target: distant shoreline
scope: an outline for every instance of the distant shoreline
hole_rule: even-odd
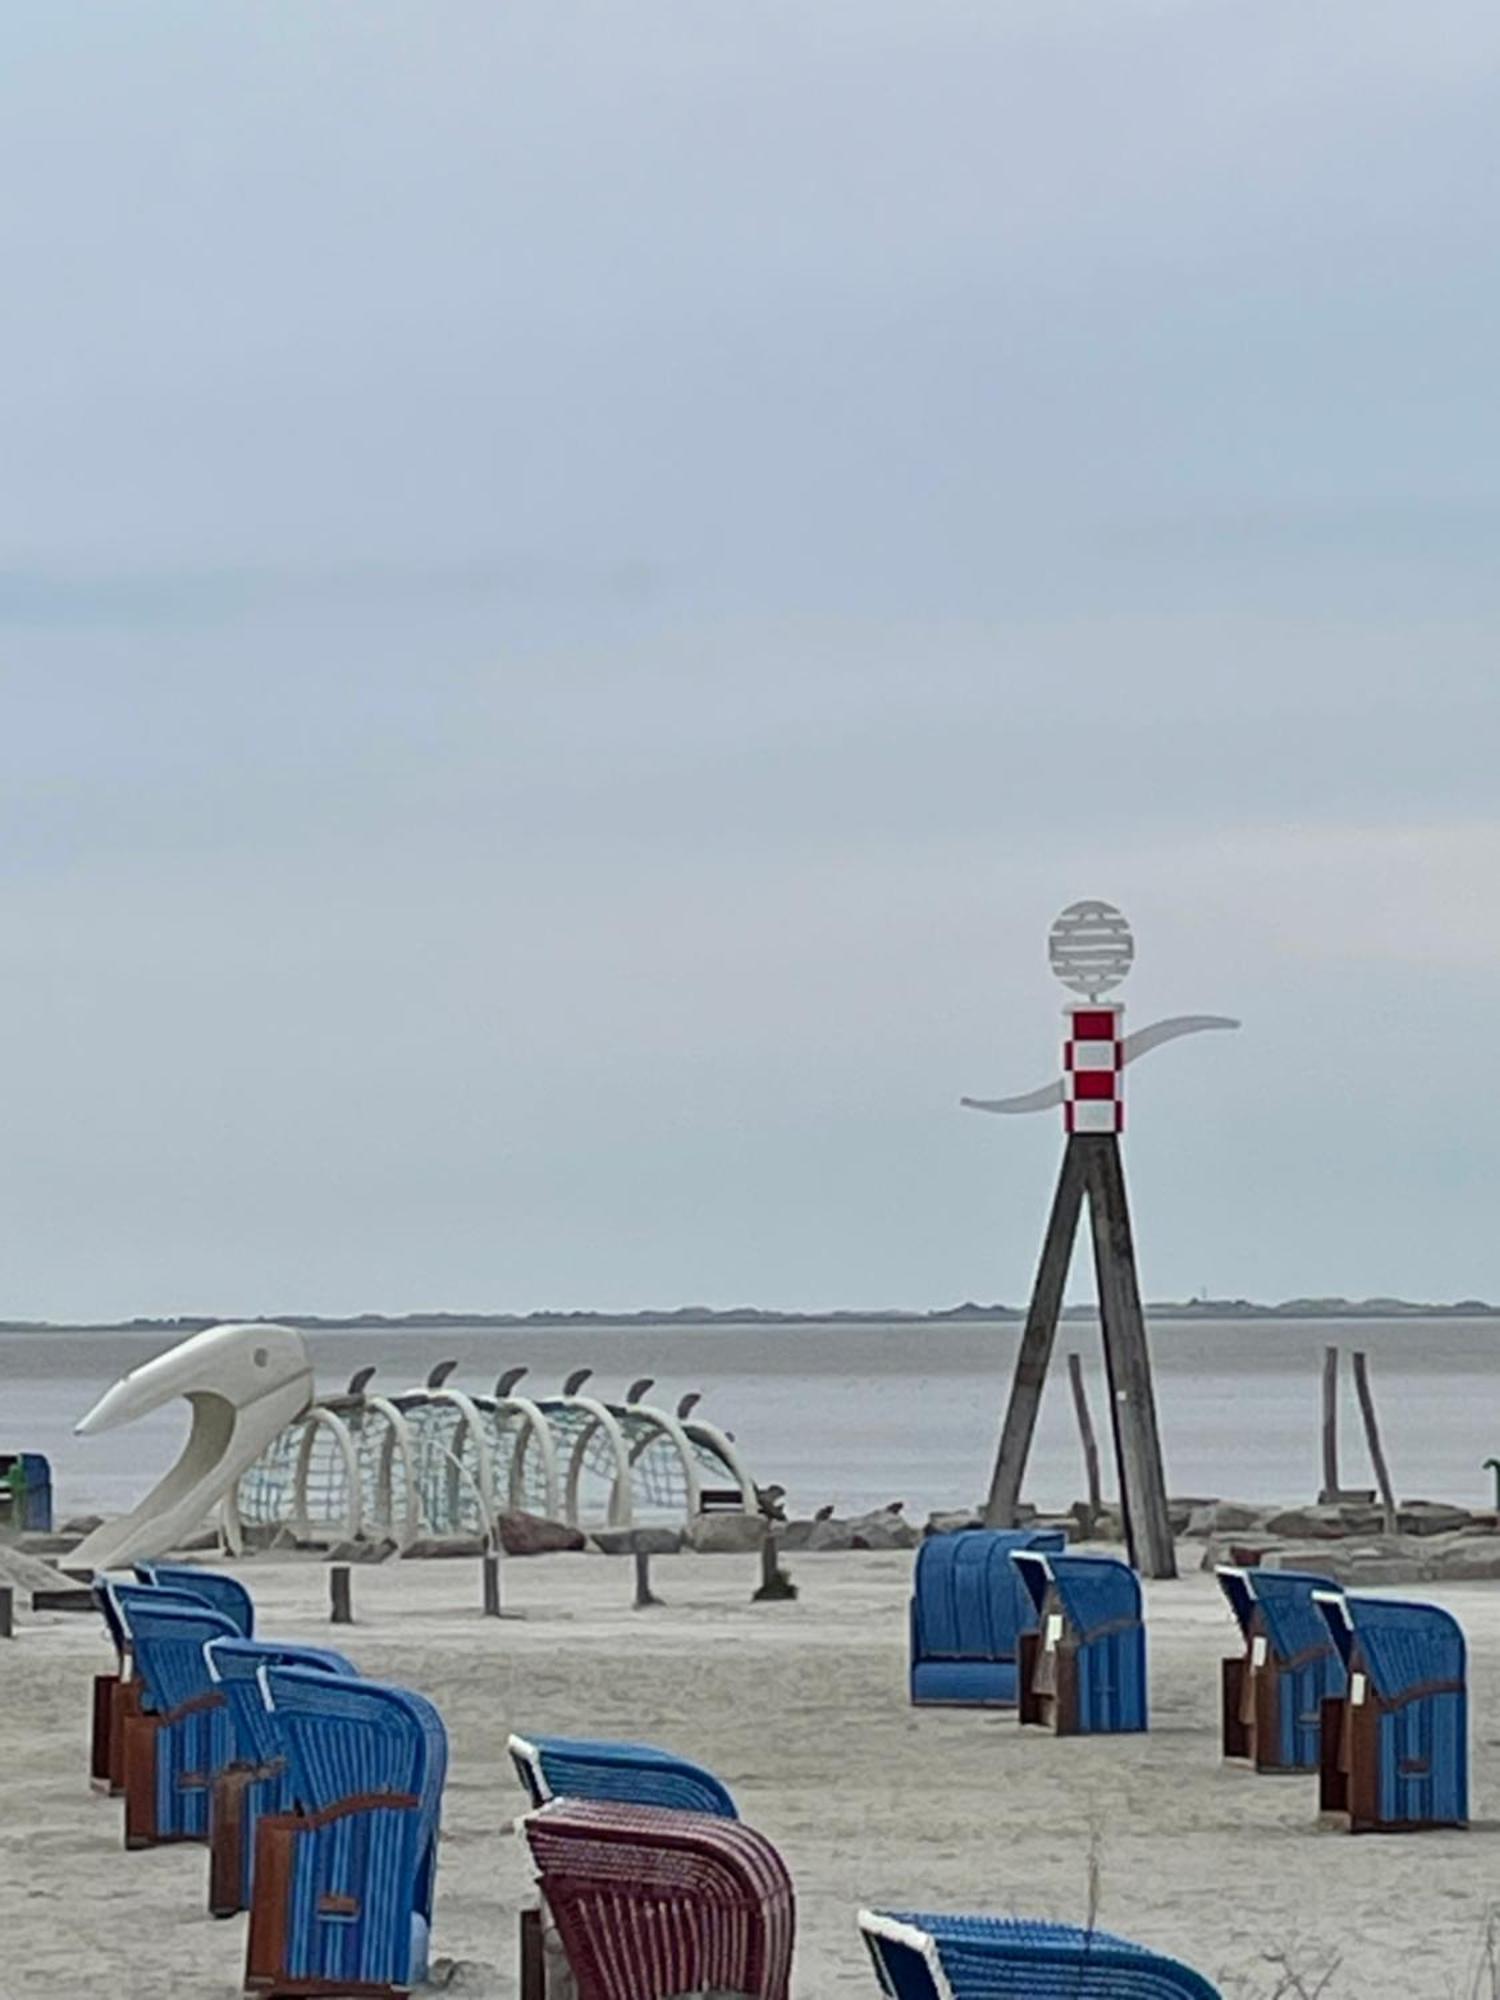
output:
[[[626,1312],[552,1310],[524,1314],[438,1311],[391,1315],[368,1313],[345,1316],[310,1315],[293,1312],[249,1316],[252,1323],[283,1323],[307,1330],[411,1330],[458,1328],[513,1330],[678,1326],[688,1328],[909,1325],[915,1327],[1022,1321],[1025,1309],[1011,1305],[969,1303],[926,1311],[863,1309],[837,1309],[825,1312],[771,1310],[749,1307],[718,1309],[696,1306]],[[1241,1300],[1150,1301],[1145,1308],[1150,1320],[1367,1320],[1500,1317],[1500,1307],[1478,1299],[1433,1304],[1392,1298],[1349,1299],[1336,1297],[1293,1299],[1272,1304]],[[0,1320],[0,1333],[91,1333],[129,1330],[186,1335],[234,1318],[227,1314],[214,1316],[137,1317],[126,1320],[79,1323],[20,1320]],[[1092,1304],[1065,1307],[1064,1321],[1092,1320],[1098,1315]]]

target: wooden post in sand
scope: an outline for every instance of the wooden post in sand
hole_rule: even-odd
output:
[[[336,1564],[330,1568],[330,1618],[332,1623],[338,1625],[349,1625],[353,1623],[351,1572],[348,1564]]]
[[[760,1554],[761,1581],[752,1598],[752,1602],[795,1600],[798,1594],[796,1586],[780,1567],[777,1545],[770,1521],[766,1522]]]
[[[1103,1511],[1103,1500],[1099,1453],[1088,1402],[1080,1354],[1071,1351],[1068,1356],[1068,1370],[1075,1412],[1079,1427],[1085,1463],[1090,1536]]]
[[[0,1586],[0,1638],[11,1640],[14,1636],[14,1592],[12,1586]]]
[[[657,1607],[663,1602],[652,1592],[650,1582],[650,1551],[637,1548],[634,1552],[635,1592],[633,1608],[638,1609]]]
[[[1355,1385],[1363,1419],[1368,1449],[1381,1499],[1385,1534],[1395,1534],[1397,1530],[1397,1510],[1389,1471],[1382,1447],[1376,1415],[1369,1383],[1366,1354],[1357,1350],[1352,1357]]]
[[[520,1914],[520,2000],[546,2000],[544,1944],[540,1908],[524,1907]]]
[[[491,1552],[482,1557],[483,1616],[493,1618],[502,1617],[500,1562],[498,1554]]]
[[[1325,1350],[1322,1383],[1322,1443],[1323,1489],[1320,1495],[1320,1504],[1337,1504],[1341,1493],[1337,1428],[1339,1349],[1329,1345]]]

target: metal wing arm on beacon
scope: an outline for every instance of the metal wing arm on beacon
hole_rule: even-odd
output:
[[[1236,1029],[1242,1024],[1233,1018],[1210,1015],[1190,1015],[1164,1019],[1127,1035],[1121,1043],[1122,1060],[1126,1064],[1168,1042],[1198,1032]],[[985,1100],[964,1097],[959,1101],[963,1106],[993,1113],[1014,1114],[1045,1110],[1064,1104],[1064,1081],[1060,1079],[1031,1092],[1003,1099]]]

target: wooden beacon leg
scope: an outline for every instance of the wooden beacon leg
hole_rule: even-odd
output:
[[[1014,1373],[984,1515],[986,1527],[1007,1528],[1015,1526],[1020,1494],[1059,1318],[1084,1192],[1083,1162],[1077,1137],[1068,1138]]]
[[[1114,1134],[1074,1135],[1069,1146],[1083,1149],[1085,1182],[1089,1197],[1099,1303],[1118,1460],[1122,1507],[1131,1562],[1146,1577],[1169,1580],[1177,1575],[1147,1343],[1119,1144]]]

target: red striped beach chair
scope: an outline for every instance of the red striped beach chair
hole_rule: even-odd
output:
[[[538,1875],[538,1886],[557,1928],[581,2000],[662,2000],[715,1988],[755,2000],[787,2000],[795,1926],[794,1892],[786,1868],[770,1842],[740,1821],[661,1808],[561,1798],[528,1815],[523,1824]]]

